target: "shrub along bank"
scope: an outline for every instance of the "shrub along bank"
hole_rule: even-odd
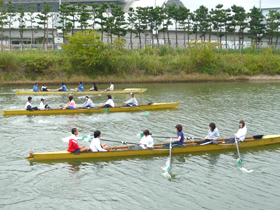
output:
[[[160,46],[155,48],[148,46],[144,49],[128,50],[124,49],[124,42],[119,39],[115,39],[113,45],[102,42],[98,34],[93,31],[78,32],[74,35],[68,37],[70,41],[69,44],[63,46],[63,50],[54,50],[44,51],[40,50],[18,51],[4,51],[0,52],[0,82],[2,83],[42,81],[51,81],[58,84],[63,78],[75,82],[80,79],[88,82],[98,78],[99,82],[107,82],[108,78],[113,79],[119,78],[117,81],[130,82],[142,82],[157,81],[151,78],[162,78],[161,82],[170,80],[170,76],[179,76],[177,81],[188,81],[191,75],[196,75],[198,81],[200,77],[204,80],[215,78],[221,80],[230,76],[267,74],[274,75],[280,73],[280,57],[279,52],[269,48],[256,51],[253,47],[242,51],[243,54],[239,54],[239,50],[233,50],[228,54],[228,52],[220,48],[219,43],[211,43],[194,41],[183,49],[164,46]],[[208,78],[207,75],[214,75]]]

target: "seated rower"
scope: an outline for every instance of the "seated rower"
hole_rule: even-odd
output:
[[[61,83],[62,86],[58,89],[56,90],[61,91],[67,91],[67,89],[65,85],[63,84],[65,83]]]
[[[105,152],[110,151],[110,149],[104,142],[101,146],[100,142],[101,132],[98,130],[94,132],[94,138],[93,138],[91,143],[90,148],[92,152]]]
[[[172,145],[180,145],[180,146],[184,144],[184,135],[182,131],[182,125],[178,124],[175,126],[177,133],[177,139],[171,138],[170,139],[171,142],[173,142]]]
[[[36,107],[32,107],[31,103],[32,101],[32,97],[28,97],[28,101],[25,106],[25,109],[28,110],[38,110],[38,108]]]
[[[106,91],[114,91],[114,87],[113,82],[110,82],[110,87],[107,88]]]
[[[234,133],[234,134],[235,138],[230,138],[230,139],[225,140],[223,143],[228,143],[235,142],[235,139],[236,138],[236,140],[240,141],[244,141],[247,131],[247,130],[244,120],[240,120],[242,121],[239,121],[239,129],[237,133]]]
[[[134,93],[130,93],[130,97],[132,97],[127,101],[122,103],[125,103],[127,107],[128,106],[138,106],[138,103],[135,97],[134,98]]]
[[[38,88],[38,83],[35,83],[33,89],[34,92],[39,92],[40,90]]]
[[[216,140],[220,138],[219,132],[217,128],[216,127],[215,122],[214,124],[213,122],[209,124],[209,128],[208,135],[204,138],[206,139],[202,141],[197,143],[198,145],[202,145],[213,144],[217,141]]]
[[[150,130],[144,130],[143,132],[144,136],[141,139],[140,143],[133,147],[131,147],[127,150],[133,150],[146,149],[150,148],[150,149],[154,147],[154,143],[153,139],[151,135],[153,134],[148,131]]]
[[[79,88],[75,88],[75,91],[84,91],[83,85],[81,80],[78,87]]]
[[[93,82],[93,87],[88,90],[90,91],[98,91],[98,89],[95,82]]]
[[[47,85],[46,87],[44,83],[41,88],[41,91],[49,91],[49,89],[47,89]]]
[[[107,101],[107,102],[103,104],[103,107],[106,108],[110,108],[115,106],[113,101],[111,95],[107,95],[108,100]]]
[[[73,128],[71,132],[72,132],[72,135],[69,140],[69,143],[67,151],[72,153],[87,152],[88,152],[88,150],[84,145],[80,146],[78,144],[77,137],[78,133],[78,129],[77,128]]]
[[[76,109],[76,105],[74,99],[73,101],[73,96],[69,96],[69,102],[62,108],[65,109]]]
[[[41,110],[47,110],[49,109],[45,108],[45,103],[44,105],[45,99],[46,98],[41,98],[41,102],[39,108]]]
[[[90,108],[94,108],[94,104],[91,99],[87,96],[85,96],[85,100],[86,100],[82,106],[78,108],[85,108],[89,107]]]

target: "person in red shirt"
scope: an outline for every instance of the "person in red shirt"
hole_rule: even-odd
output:
[[[72,135],[69,140],[69,143],[67,151],[72,153],[81,152],[88,152],[88,150],[84,145],[80,146],[78,144],[77,140],[78,130],[77,128],[73,128],[72,131]]]

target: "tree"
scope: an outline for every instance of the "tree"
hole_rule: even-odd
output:
[[[109,7],[107,3],[102,3],[101,7],[98,9],[97,14],[97,18],[100,19],[95,22],[98,23],[101,27],[101,39],[103,42],[103,38],[105,27],[105,25],[107,21],[107,17],[103,16],[103,12],[104,14]]]
[[[131,49],[133,49],[132,36],[134,34],[136,34],[137,36],[136,26],[135,27],[137,18],[135,12],[135,11],[131,6],[128,11],[128,29],[127,29],[130,33],[130,43],[129,43],[131,47]]]
[[[47,48],[46,43],[48,44],[48,19],[50,16],[50,14],[52,6],[53,5],[49,5],[49,2],[44,2],[44,5],[42,10],[40,14],[37,15],[38,20],[39,18],[38,24],[38,28],[42,28],[44,32],[42,33],[44,33],[43,38],[43,43],[45,44],[45,48],[46,46]],[[43,28],[39,26],[42,25],[43,27]],[[47,42],[46,39],[46,34],[47,36]]]
[[[75,24],[77,22],[76,17],[77,10],[76,8],[76,4],[68,4],[67,8],[68,10],[67,17],[68,15],[68,23],[71,29],[71,33],[72,35],[74,34]]]
[[[145,32],[143,31],[146,30],[146,26],[145,21],[147,20],[143,20],[144,17],[142,15],[142,11],[141,7],[137,7],[136,10],[136,15],[137,21],[135,25],[135,28],[137,32],[137,36],[139,39],[139,43],[140,49],[142,48],[141,37],[141,33]]]
[[[169,27],[170,25],[174,25],[173,24],[171,20],[172,18],[172,14],[174,9],[174,5],[167,5],[167,7],[165,3],[165,10],[164,10],[166,17],[166,23],[164,25],[164,31],[168,32],[167,33],[167,39],[168,41],[167,42],[169,46],[171,44],[170,39],[168,26]]]
[[[93,22],[92,25],[92,29],[95,29],[95,25],[96,19],[98,15],[99,5],[97,3],[93,3],[91,4],[87,4],[91,7],[90,14],[90,18]]]
[[[27,13],[28,17],[26,20],[30,22],[30,26],[27,27],[31,29],[31,45],[33,45],[34,35],[34,24],[36,23],[35,19],[36,19],[34,16],[34,14],[36,6],[35,4],[28,6],[28,10],[29,12]]]
[[[237,6],[233,5],[232,10],[234,16],[233,18],[236,23],[235,23],[238,28],[239,28],[238,32],[239,44],[239,49],[241,48],[241,44],[243,45],[244,38],[243,33],[244,35],[244,30],[248,27],[247,18],[248,17],[244,8],[240,6]],[[242,39],[242,44],[241,42]]]
[[[249,28],[248,32],[252,34],[247,37],[250,38],[251,38],[253,43],[253,39],[257,45],[259,41],[260,42],[264,35],[265,26],[263,22],[264,22],[264,16],[262,15],[262,11],[254,6],[250,11],[248,14],[249,19],[250,17],[249,24]]]
[[[63,3],[63,5],[62,3],[58,9],[59,13],[58,17],[59,21],[57,22],[61,25],[55,27],[58,29],[61,29],[63,34],[63,43],[66,43],[66,39],[65,37],[70,31],[71,26],[68,20],[68,16],[67,18],[69,12],[68,7],[69,3]]]
[[[216,30],[217,41],[219,41],[219,37],[220,37],[220,41],[223,34],[221,34],[221,32],[223,24],[224,18],[224,14],[223,14],[224,12],[222,8],[223,8],[223,4],[218,4],[215,8],[215,10],[211,9],[210,14],[211,12],[212,17],[213,25]],[[220,35],[219,33],[220,30]]]
[[[25,30],[26,32],[26,23],[25,14],[24,10],[25,10],[24,6],[20,4],[19,6],[18,4],[17,13],[19,13],[19,19],[18,17],[19,25],[19,31],[21,39],[21,48],[22,50],[23,40],[23,34]]]
[[[191,27],[191,16],[190,9],[188,9],[185,7],[180,7],[180,20],[179,25],[180,25],[179,29],[183,29],[184,33],[183,37],[184,41],[184,47],[186,47],[186,31],[187,29],[188,37],[188,43],[189,41],[189,35]]]
[[[16,12],[15,7],[12,3],[10,0],[7,5],[7,15],[8,19],[9,35],[9,47],[11,51],[11,43],[12,45],[11,36],[11,32],[12,30],[11,26],[13,23],[15,15],[16,17]]]
[[[224,20],[225,34],[226,48],[228,48],[227,39],[227,33],[230,32],[230,33],[233,32],[233,28],[232,28],[230,23],[232,19],[231,13],[231,9],[225,9],[224,12]]]
[[[273,37],[276,36],[276,46],[277,44],[279,34],[278,32],[280,24],[280,13],[275,10],[270,10],[268,14],[267,13],[266,22],[266,36],[268,39],[271,45],[272,45]]]
[[[50,34],[52,35],[53,39],[53,44],[55,44],[55,29],[54,31],[55,27],[55,13],[53,12],[51,12],[49,16],[51,19],[51,33]]]
[[[80,25],[79,27],[80,27],[83,32],[89,25],[88,21],[90,18],[90,14],[88,10],[87,9],[87,5],[83,4],[81,4],[80,2],[76,4],[78,18],[77,20]]]
[[[120,5],[115,5],[114,3],[110,3],[111,11],[111,13],[114,18],[113,30],[113,34],[118,36],[120,38],[121,36],[125,36],[127,33],[127,29],[126,31],[127,26],[127,22],[125,20],[125,12],[123,11],[123,7]]]
[[[1,37],[1,50],[3,50],[3,44],[4,32],[4,28],[7,24],[7,13],[6,9],[3,8],[4,4],[4,0],[0,0],[0,21]]]
[[[162,17],[163,11],[161,7],[155,7],[157,8],[150,7],[148,11],[149,16],[148,21],[148,25],[151,32],[152,43],[152,47],[154,47],[154,42],[153,33],[154,29],[156,31],[157,43],[158,44],[159,44],[158,33],[159,28],[162,22]]]
[[[197,20],[199,24],[198,25],[198,30],[200,33],[201,41],[202,39],[203,37],[205,42],[205,37],[207,30],[209,26],[208,19],[207,21],[208,15],[208,8],[204,7],[206,6],[201,5],[198,9],[194,11],[196,19],[196,22]]]

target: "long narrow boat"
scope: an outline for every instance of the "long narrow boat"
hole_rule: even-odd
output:
[[[142,104],[138,106],[134,107],[121,106],[116,106],[112,108],[104,108],[99,106],[94,108],[73,109],[65,109],[59,108],[48,110],[7,110],[3,109],[3,115],[42,115],[61,114],[65,114],[86,113],[104,113],[106,109],[110,111],[108,112],[121,112],[142,111],[139,108],[143,110],[151,110],[164,109],[175,108],[181,104],[182,103],[175,102],[171,102],[173,103],[160,103]]]
[[[55,90],[47,91],[41,91],[37,92],[31,91],[23,91],[17,90],[15,94],[18,95],[39,95],[58,94],[67,94],[86,95],[92,95],[101,94],[101,93],[105,94],[104,91],[106,90],[92,91],[70,91],[72,90],[64,91],[59,91]],[[137,93],[142,93],[146,91],[148,89],[140,88],[127,88],[123,89],[116,89],[113,91],[109,91],[105,93],[112,94],[119,94],[132,93],[130,92]]]
[[[78,153],[72,153],[65,151],[50,152],[38,153],[33,153],[31,151],[29,157],[25,160],[34,161],[50,160],[73,159],[92,159],[116,157],[140,156],[151,155],[166,155],[169,153],[169,149],[162,149],[161,147],[170,143],[163,143],[161,144],[155,144],[154,149],[132,150],[127,150],[131,146],[127,146],[111,147],[111,150],[108,152],[100,152]],[[235,143],[221,143],[226,139],[220,139],[216,141],[216,144],[202,145],[197,145],[198,141],[186,141],[182,147],[174,147],[171,153],[183,153],[205,151],[209,151],[231,149],[236,149]],[[243,148],[259,146],[274,144],[280,143],[280,135],[265,135],[267,136],[259,135],[261,136],[246,137],[244,141],[239,143],[239,148]]]

